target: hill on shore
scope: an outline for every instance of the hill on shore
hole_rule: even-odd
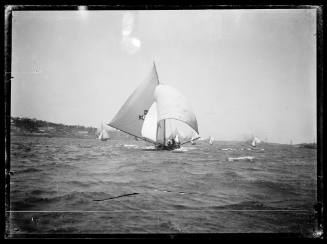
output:
[[[10,134],[13,135],[36,136],[59,137],[87,138],[97,138],[99,132],[97,128],[93,127],[87,127],[79,125],[68,125],[41,120],[28,118],[15,117],[11,117],[10,124]],[[133,138],[133,137],[119,131],[115,130],[109,130],[109,135],[111,139],[120,138]]]

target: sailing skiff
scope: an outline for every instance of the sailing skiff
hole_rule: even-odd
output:
[[[104,127],[102,123],[101,128],[101,130],[99,135],[98,138],[99,140],[104,141],[108,140],[110,137],[107,131]]]
[[[157,149],[171,150],[178,148],[182,145],[200,138],[199,136],[197,120],[192,108],[184,96],[174,88],[160,82],[158,77],[155,62],[150,74],[134,91],[120,109],[108,125],[114,128],[138,138],[154,144]]]

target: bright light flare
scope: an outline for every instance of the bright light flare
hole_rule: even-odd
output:
[[[78,6],[78,10],[81,16],[84,18],[86,17],[88,13],[88,9],[87,6]]]

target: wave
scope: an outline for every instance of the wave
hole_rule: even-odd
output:
[[[204,178],[202,179],[206,179],[214,176],[215,174],[211,172],[202,171],[198,171],[197,173],[197,171],[185,170],[188,174],[196,176],[200,176]]]
[[[238,180],[242,180],[246,179],[246,176],[244,176],[241,174],[235,171],[227,171],[222,174],[228,179]]]
[[[43,170],[36,168],[29,168],[25,169],[15,171],[18,173],[29,173],[40,172]]]
[[[133,144],[125,144],[122,146],[129,148],[138,148],[138,146]]]
[[[144,151],[160,151],[154,147],[156,146],[144,146],[146,147],[142,147],[140,148]]]
[[[160,166],[167,165],[174,165],[182,167],[183,166],[190,166],[192,165],[189,160],[185,160],[182,158],[173,158],[170,160],[164,160],[160,162],[159,163]]]
[[[188,206],[180,204],[173,204],[171,205],[174,209],[179,210],[185,210],[190,209]]]
[[[292,186],[290,184],[273,182],[274,181],[259,180],[255,180],[251,183],[260,188],[261,188],[269,190],[271,193],[276,192],[281,193],[279,194],[296,195],[295,191],[296,189]]]
[[[85,187],[83,188],[94,186],[92,185],[97,185],[101,183],[100,179],[99,181],[81,181],[75,180],[71,180],[69,181],[64,181],[61,183],[66,184],[71,187]]]
[[[112,146],[85,139],[79,139],[39,138],[41,146],[34,143],[36,138],[20,137],[21,146],[15,145],[11,148],[11,164],[15,174],[11,176],[10,210],[66,210],[122,210],[117,212],[101,213],[78,213],[72,214],[52,213],[38,214],[41,220],[35,231],[44,232],[50,230],[62,231],[70,226],[81,232],[89,232],[95,230],[101,232],[110,231],[132,232],[136,230],[155,231],[158,227],[158,232],[201,231],[217,230],[213,225],[223,229],[233,226],[240,231],[246,231],[253,227],[248,225],[249,221],[256,222],[257,212],[252,216],[229,213],[223,218],[219,218],[219,210],[246,210],[289,209],[304,206],[308,209],[315,200],[316,186],[314,182],[316,155],[299,149],[280,150],[276,147],[267,148],[263,153],[247,152],[259,159],[254,163],[228,163],[227,158],[242,156],[246,151],[220,151],[217,147],[199,143],[194,148],[184,146],[189,151],[180,154],[169,151],[155,151],[153,146],[125,140],[118,140]],[[292,226],[305,224],[303,219],[288,214],[265,217],[258,221],[259,225],[267,225],[269,230],[289,230]],[[20,219],[18,217],[12,220],[23,232],[31,225],[30,219]],[[154,212],[136,211],[141,209],[174,210],[170,212]],[[231,143],[219,145],[220,148],[235,148],[239,146]],[[124,195],[123,197],[108,201],[97,202],[92,199],[106,199]],[[126,195],[124,194],[139,193],[139,195]],[[152,152],[143,152],[152,148]],[[187,211],[193,209],[202,211]]]
[[[274,210],[278,208],[271,207],[262,202],[256,201],[243,201],[238,203],[232,204],[227,204],[215,206],[209,206],[208,209],[221,210]]]
[[[46,190],[42,189],[44,190],[37,189],[39,190],[34,190],[30,192],[31,195],[35,195],[48,194],[53,194],[57,193],[57,191],[51,190]]]
[[[173,222],[170,220],[167,221],[159,224],[160,229],[166,230],[164,229],[167,229],[170,233],[171,231],[176,232],[182,232],[182,228],[177,224]]]
[[[207,159],[189,159],[188,162],[193,163],[221,163],[226,161],[224,160],[220,160],[219,158],[215,159],[211,159],[209,158]]]
[[[134,169],[136,170],[134,171],[139,172],[148,172],[146,173],[158,171],[157,169],[149,168],[144,168],[138,167]]]
[[[91,202],[92,198],[98,197],[102,197],[111,196],[106,193],[102,192],[79,192],[75,191],[70,193],[59,195],[58,196],[56,191],[45,191],[48,194],[52,193],[54,197],[42,197],[36,195],[41,195],[37,193],[45,192],[41,190],[37,190],[32,193],[28,197],[21,199],[17,200],[13,199],[11,203],[12,207],[12,210],[25,210],[31,208],[39,208],[37,209],[43,208],[48,204],[58,204],[58,202],[62,202],[66,205],[72,205],[81,206],[81,203]]]
[[[68,162],[70,161],[55,161],[53,162],[48,163],[47,161],[45,165],[43,165],[46,169],[47,167],[52,170],[53,169],[69,169],[73,170],[80,169],[80,167],[78,166],[73,165]]]

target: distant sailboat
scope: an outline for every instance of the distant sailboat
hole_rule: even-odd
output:
[[[209,141],[210,145],[213,145],[214,139],[214,138],[210,136]]]
[[[195,140],[196,138],[196,134],[193,134],[191,140],[191,144],[194,145],[196,144]]]
[[[261,143],[261,140],[259,138],[255,137],[254,137],[251,143],[252,146],[255,147],[256,147],[257,144]]]
[[[190,142],[194,133],[198,136],[192,140],[198,139],[199,135],[197,121],[194,112],[182,94],[174,88],[159,82],[155,64],[154,64],[151,72],[148,78],[141,84],[137,88],[130,96],[109,124],[110,126],[126,133],[154,144],[157,149],[174,149],[185,143]]]
[[[108,140],[110,138],[108,133],[104,127],[102,123],[101,128],[101,130],[99,135],[98,138],[99,140],[104,141]]]

